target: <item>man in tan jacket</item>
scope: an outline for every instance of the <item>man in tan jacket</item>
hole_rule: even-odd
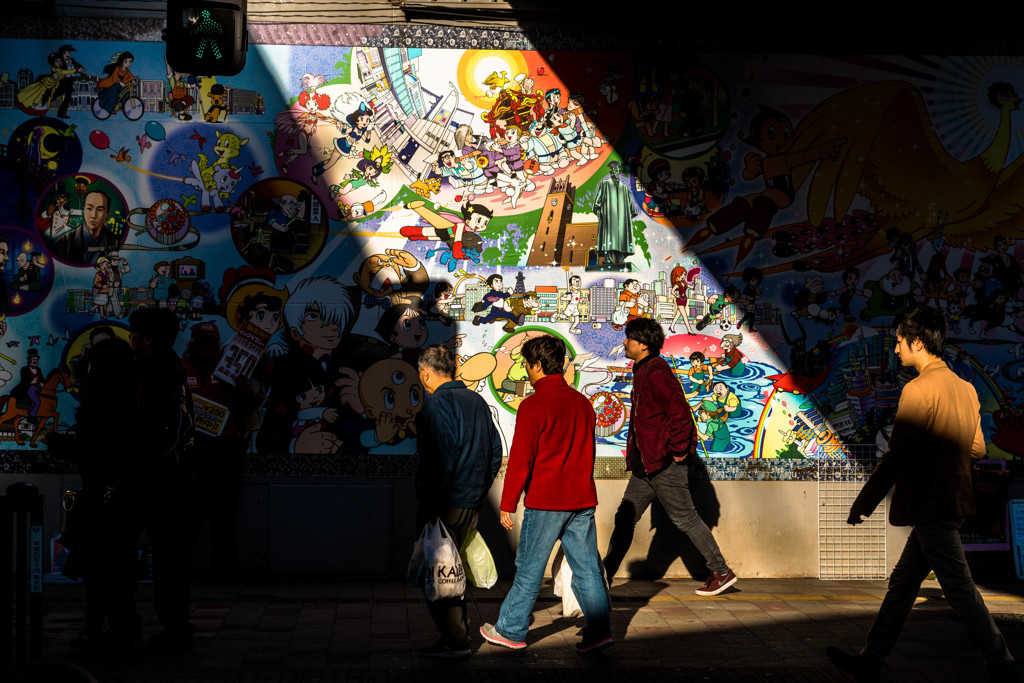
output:
[[[991,680],[1016,680],[1013,659],[971,576],[958,532],[966,517],[976,513],[971,483],[971,460],[986,454],[976,389],[955,375],[942,359],[947,326],[941,310],[916,304],[894,320],[897,340],[896,352],[902,364],[920,373],[903,388],[888,449],[851,507],[848,523],[854,525],[862,522],[894,486],[889,518],[892,525],[913,527],[903,552],[892,573],[883,603],[859,655],[850,655],[831,645],[826,652],[833,664],[859,681],[877,681],[886,656],[892,651],[925,577],[933,570],[948,601],[959,616],[971,639],[986,661]]]

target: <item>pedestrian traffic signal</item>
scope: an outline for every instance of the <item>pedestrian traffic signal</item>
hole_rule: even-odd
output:
[[[228,76],[237,74],[244,68],[248,43],[246,23],[246,0],[167,0],[167,27],[162,36],[167,43],[166,58],[171,68],[178,72],[201,76],[223,75]]]

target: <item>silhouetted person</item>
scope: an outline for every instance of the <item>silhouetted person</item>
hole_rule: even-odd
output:
[[[140,465],[142,436],[140,421],[141,412],[136,393],[136,375],[129,344],[121,339],[107,339],[97,343],[90,350],[89,369],[82,388],[74,433],[58,433],[52,427],[46,436],[49,452],[56,457],[77,463],[84,484],[75,501],[75,514],[82,516],[81,537],[67,541],[74,546],[69,558],[86,581],[86,625],[73,646],[87,649],[126,648],[141,639],[141,621],[135,609],[138,542],[141,530],[139,522],[139,496],[145,492],[140,480]],[[104,631],[104,622],[109,623],[109,631]]]
[[[142,516],[152,544],[154,602],[157,615],[166,630],[151,637],[150,642],[156,648],[169,653],[186,651],[191,647],[193,628],[189,621],[189,589],[188,578],[191,562],[193,533],[192,514],[194,495],[193,457],[194,429],[191,398],[181,362],[172,347],[179,330],[179,322],[172,310],[161,308],[141,308],[130,314],[131,346],[136,361],[143,427],[148,438],[142,456],[148,468]]]
[[[486,403],[478,393],[467,388],[464,382],[455,379],[456,361],[452,351],[438,343],[424,348],[419,359],[419,376],[430,397],[416,417],[420,465],[416,480],[419,511],[423,523],[440,518],[459,548],[469,533],[476,529],[481,506],[501,465],[502,455],[500,438]],[[428,607],[441,635],[437,644],[420,650],[423,656],[455,658],[469,656],[468,621],[464,596],[428,601]]]
[[[890,577],[887,592],[861,652],[853,656],[831,645],[825,652],[835,666],[862,681],[877,681],[886,657],[891,654],[924,580],[933,570],[951,607],[957,612],[971,640],[986,661],[991,681],[1017,680],[1012,656],[972,579],[958,532],[966,517],[976,513],[971,481],[971,459],[984,456],[986,449],[980,424],[978,392],[954,374],[942,359],[946,332],[945,317],[940,310],[917,304],[894,319],[899,361],[920,374],[904,386],[887,450],[851,507],[848,523],[855,526],[872,513],[890,489],[894,488],[889,518],[892,525],[913,527],[903,552]]]
[[[654,319],[638,318],[626,324],[625,355],[634,361],[630,421],[627,440],[626,465],[631,471],[622,500],[615,516],[615,522],[604,561],[608,579],[613,578],[632,542],[635,525],[656,497],[672,521],[692,542],[705,559],[710,575],[702,588],[696,589],[696,595],[715,596],[736,583],[737,577],[728,566],[710,530],[696,511],[689,489],[687,458],[695,456],[698,436],[685,395],[674,374],[660,354],[665,332]]]
[[[258,405],[258,399],[247,377],[239,374],[233,385],[214,376],[221,354],[220,333],[214,322],[199,322],[191,327],[190,341],[181,361],[190,393],[199,400],[218,404],[227,408],[228,412],[221,426],[207,422],[207,431],[197,430],[195,448],[197,503],[197,523],[209,518],[213,545],[212,561],[215,572],[230,572],[237,568],[237,551],[235,540],[237,535],[236,510],[244,457],[247,447],[245,426]]]

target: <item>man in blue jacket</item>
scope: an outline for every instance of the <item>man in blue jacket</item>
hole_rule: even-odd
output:
[[[420,464],[416,480],[420,515],[425,523],[440,518],[458,547],[470,532],[476,529],[480,508],[501,465],[502,457],[500,437],[492,419],[489,407],[480,395],[468,389],[463,382],[455,380],[456,364],[452,351],[438,343],[424,349],[418,361],[420,379],[430,397],[416,418]],[[423,656],[457,658],[471,655],[468,640],[468,622],[464,597],[427,601],[430,612],[441,634],[438,643],[419,651]]]

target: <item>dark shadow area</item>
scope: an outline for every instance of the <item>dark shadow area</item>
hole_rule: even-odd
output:
[[[749,590],[753,600],[709,601],[688,599],[672,582],[630,581],[612,586],[614,647],[586,658],[573,651],[584,621],[562,617],[548,582],[540,593],[525,651],[511,651],[481,643],[479,636],[472,637],[473,656],[464,660],[440,661],[421,658],[414,652],[433,638],[423,600],[395,582],[280,582],[275,585],[196,585],[195,603],[210,613],[193,650],[178,656],[159,656],[142,647],[130,658],[99,658],[71,650],[64,632],[78,627],[75,618],[82,597],[80,587],[60,586],[46,595],[47,639],[42,663],[3,666],[1,678],[17,683],[101,680],[107,683],[135,681],[361,680],[516,681],[522,680],[593,681],[842,681],[823,654],[828,644],[852,651],[859,647],[874,616],[881,582],[761,581]],[[963,628],[937,589],[928,587],[912,613],[885,672],[888,680],[928,680],[934,683],[984,679],[984,669]],[[509,583],[504,580],[492,591],[470,590],[470,615],[474,629],[484,622],[493,623]],[[1024,614],[1003,612],[993,615],[1016,658],[1024,657]],[[817,600],[794,598],[796,593],[825,595]],[[1008,602],[992,601],[994,608],[1008,610]],[[848,600],[847,593],[863,593],[863,599]]]

